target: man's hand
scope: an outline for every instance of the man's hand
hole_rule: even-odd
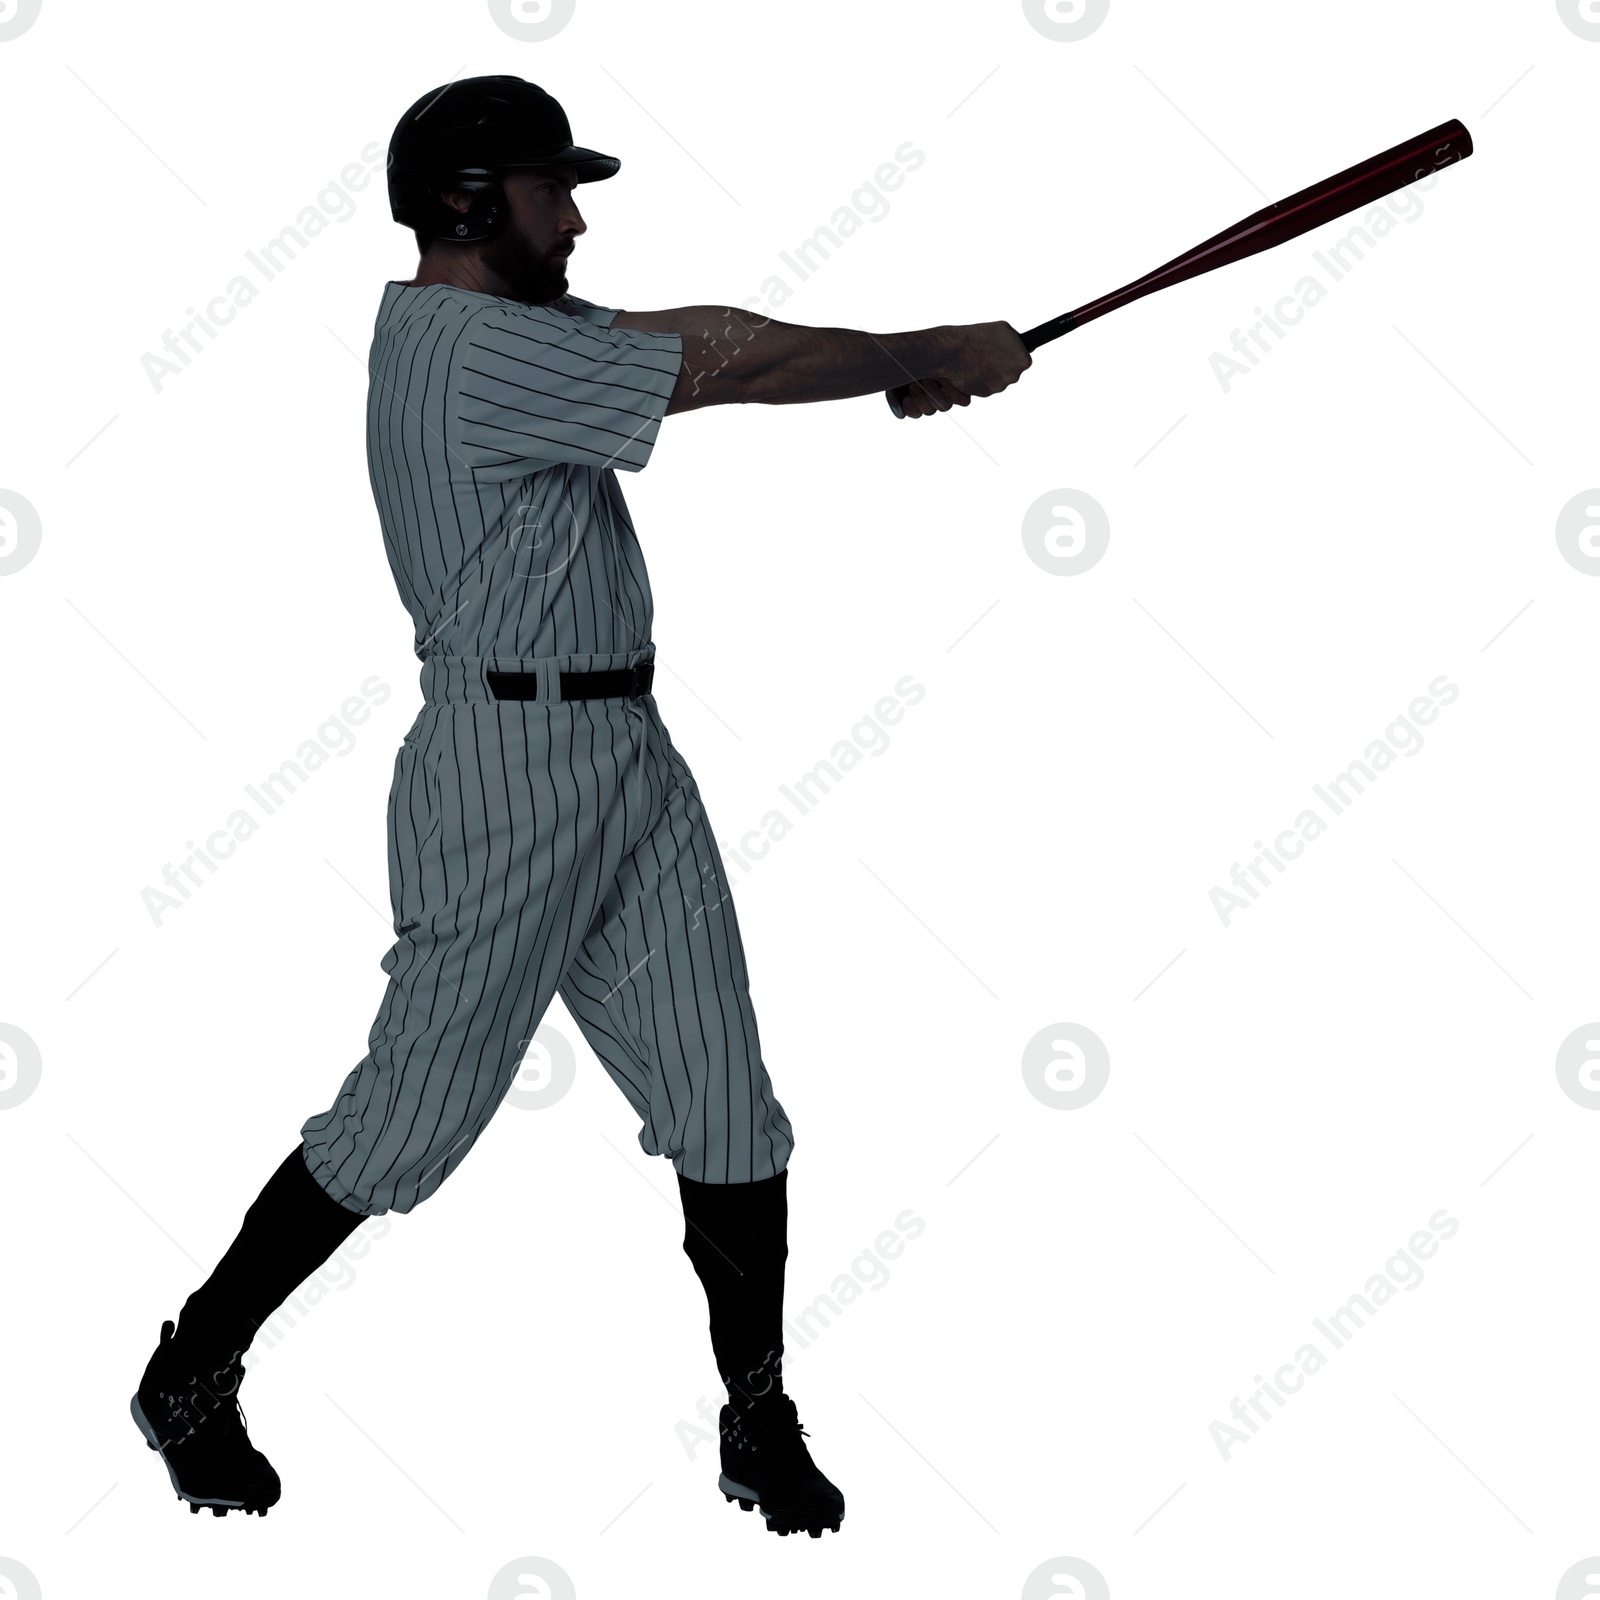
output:
[[[886,391],[886,399],[896,414],[914,418],[949,410],[952,405],[968,405],[972,396],[989,397],[1015,382],[1033,361],[1017,332],[1008,323],[1001,321],[972,325],[963,325],[950,328],[950,348],[934,372],[912,383]]]
[[[886,398],[899,415],[914,418],[949,410],[952,405],[968,406],[971,400],[971,395],[940,379],[931,377],[899,388],[886,391]]]

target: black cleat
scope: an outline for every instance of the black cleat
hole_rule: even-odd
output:
[[[742,1510],[760,1509],[768,1530],[783,1536],[803,1531],[818,1539],[824,1530],[838,1531],[844,1515],[844,1496],[817,1468],[807,1449],[793,1399],[781,1393],[740,1408],[725,1404],[720,1419],[722,1472],[718,1484],[729,1503],[737,1499]]]
[[[175,1323],[168,1321],[162,1324],[160,1344],[150,1359],[129,1409],[149,1448],[161,1454],[178,1497],[196,1514],[207,1505],[218,1518],[235,1509],[264,1516],[281,1495],[281,1482],[267,1458],[251,1445],[236,1393],[244,1375],[240,1357],[221,1364],[198,1361],[180,1351],[174,1339]]]

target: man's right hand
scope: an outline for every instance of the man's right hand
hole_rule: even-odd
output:
[[[950,327],[948,351],[932,373],[919,381],[887,391],[886,399],[907,417],[919,417],[949,410],[952,405],[968,405],[972,397],[988,397],[1013,384],[1032,363],[1032,358],[1015,329],[1005,321]]]

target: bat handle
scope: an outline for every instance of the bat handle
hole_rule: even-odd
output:
[[[1067,312],[1024,332],[1021,337],[1023,343],[1030,353],[1041,345],[1065,334],[1077,326],[1073,313]]]
[[[1020,337],[1025,347],[1030,353],[1041,345],[1065,334],[1077,326],[1072,313],[1068,312],[1024,332]],[[903,419],[905,415],[903,407],[910,385],[905,384],[888,391],[889,404],[897,419]]]

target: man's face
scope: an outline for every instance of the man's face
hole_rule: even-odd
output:
[[[577,173],[571,165],[510,171],[505,175],[504,186],[510,214],[507,228],[482,247],[481,260],[506,284],[508,297],[535,304],[545,304],[568,291],[565,266],[577,236],[587,230],[572,195]]]

